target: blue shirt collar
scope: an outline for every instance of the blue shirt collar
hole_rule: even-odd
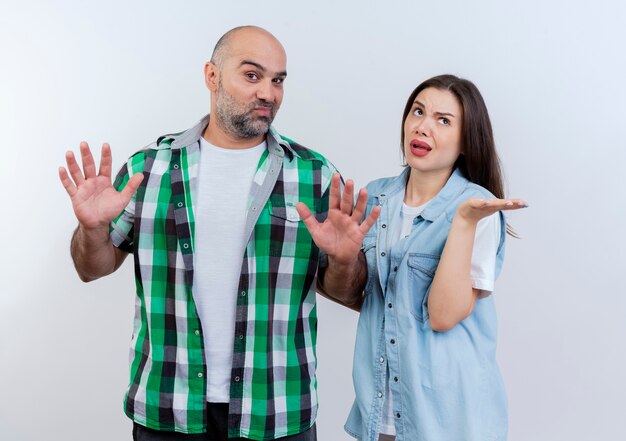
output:
[[[425,220],[433,221],[443,213],[450,202],[456,199],[467,187],[469,182],[462,174],[460,170],[456,168],[448,179],[445,185],[435,197],[427,205],[421,215]],[[410,167],[406,167],[400,175],[393,179],[378,193],[372,195],[380,201],[395,196],[399,193],[402,198],[410,173]]]

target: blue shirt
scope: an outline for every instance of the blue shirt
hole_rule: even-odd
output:
[[[443,188],[416,219],[410,236],[390,249],[387,247],[390,222],[402,203],[410,167],[399,176],[376,180],[368,185],[368,201],[366,215],[377,205],[382,206],[381,215],[363,240],[368,269],[368,277],[357,332],[353,372],[356,398],[345,426],[347,433],[361,440],[377,441],[384,411],[386,372],[388,366],[390,377],[390,389],[393,399],[397,441],[476,441],[505,440],[507,431],[507,407],[504,387],[496,362],[496,316],[493,296],[478,300],[471,315],[447,332],[436,332],[431,329],[427,305],[428,293],[458,205],[466,199],[474,197],[494,197],[487,190],[466,180],[456,169]],[[496,261],[496,277],[500,271],[504,254],[505,222],[501,213],[501,232]]]

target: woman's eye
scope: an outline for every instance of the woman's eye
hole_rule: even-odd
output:
[[[413,115],[421,116],[423,113],[421,109],[420,108],[416,108],[413,113],[415,114]]]
[[[450,122],[447,118],[443,117],[442,116],[439,120],[441,124],[445,125],[449,125],[450,123]]]

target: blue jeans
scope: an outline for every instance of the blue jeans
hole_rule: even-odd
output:
[[[202,434],[186,434],[175,432],[161,431],[150,429],[136,423],[133,426],[133,441],[245,441],[247,438],[227,438],[228,407],[228,403],[208,403],[207,411],[208,413],[207,432]],[[316,428],[315,423],[311,428],[302,433],[290,436],[279,438],[280,441],[317,441]]]

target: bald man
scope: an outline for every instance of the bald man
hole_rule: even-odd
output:
[[[81,143],[82,170],[71,151],[66,154],[67,168],[60,168],[60,179],[69,195],[79,224],[71,240],[71,253],[79,276],[85,283],[116,271],[128,254],[133,254],[136,284],[135,320],[130,353],[130,381],[125,400],[125,412],[133,421],[134,440],[203,440],[254,439],[314,440],[317,403],[315,368],[316,316],[314,283],[320,254],[294,206],[302,201],[320,221],[326,217],[329,201],[329,188],[334,168],[324,157],[276,133],[271,124],[282,102],[286,75],[286,53],[277,39],[264,29],[248,26],[232,29],[219,40],[204,71],[205,82],[211,93],[210,114],[185,132],[162,136],[128,160],[111,185],[111,150],[104,143],[98,171],[87,143]]]

